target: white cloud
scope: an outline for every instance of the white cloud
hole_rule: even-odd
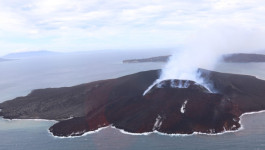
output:
[[[167,47],[175,46],[181,43],[190,33],[203,27],[204,28],[213,24],[233,24],[249,28],[265,28],[265,18],[263,14],[265,14],[265,1],[259,0],[189,0],[185,1],[179,0],[111,0],[113,1],[85,0],[74,1],[70,0],[27,0],[23,1],[19,0],[0,0],[0,38],[1,42],[0,49],[0,55],[11,52],[16,49],[26,49],[30,50],[39,49],[66,50],[71,46],[71,50],[83,50],[115,48],[126,49],[126,48]],[[80,41],[87,42],[80,45]]]

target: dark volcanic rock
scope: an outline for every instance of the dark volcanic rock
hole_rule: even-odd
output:
[[[117,101],[106,107],[105,113],[109,121],[116,127],[125,130],[125,131],[137,133],[148,132],[155,130],[165,133],[193,133],[194,131],[210,133],[216,133],[224,130],[225,123],[230,122],[234,118],[238,118],[231,112],[233,108],[233,104],[222,95],[218,94],[212,94],[205,91],[205,89],[194,84],[186,88],[178,88],[166,87],[158,88],[156,87],[150,92],[144,96],[130,97]],[[231,126],[227,126],[227,131],[234,125],[239,126],[238,122],[234,122]],[[161,124],[156,126],[155,125],[157,121],[161,120]],[[111,99],[119,99],[119,97],[111,96]],[[124,97],[127,93],[123,93]]]
[[[92,110],[96,107],[98,107],[98,103],[89,100],[90,95],[91,91],[92,91],[102,86],[108,82],[98,81],[87,84],[84,84],[76,86],[70,87],[56,88],[40,89],[32,91],[28,96],[15,98],[14,100],[4,102],[0,104],[0,109],[2,109],[1,113],[5,118],[10,119],[44,119],[59,120],[66,119],[72,117],[78,117],[86,115],[87,112]],[[86,104],[89,103],[89,105]]]
[[[159,70],[142,72],[114,79],[94,82],[71,87],[36,90],[27,96],[18,98],[0,104],[1,114],[4,118],[37,118],[61,120],[49,129],[53,135],[60,136],[79,136],[89,131],[93,131],[99,128],[111,125],[128,132],[139,133],[157,131],[164,133],[175,133],[190,134],[194,132],[213,133],[218,133],[227,130],[235,130],[240,127],[239,118],[242,113],[261,110],[265,109],[265,81],[256,78],[251,76],[220,73],[201,69],[198,70],[203,78],[208,82],[212,84],[216,93],[211,93],[203,86],[192,81],[184,80],[169,80],[163,81],[154,86],[147,94],[143,96],[144,91],[159,77]],[[63,119],[73,117],[64,121]]]
[[[228,97],[238,106],[240,111],[243,112],[247,112],[263,110],[265,107],[265,81],[263,80],[257,79],[257,78],[253,76],[243,75],[232,74],[213,72],[211,71],[201,70],[203,78],[204,78],[210,82],[213,86],[213,87],[216,91],[217,92],[222,94]]]

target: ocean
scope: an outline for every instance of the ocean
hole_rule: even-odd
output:
[[[204,135],[200,134],[184,136],[180,135],[171,136],[154,133],[147,135],[130,135],[121,133],[119,130],[109,127],[102,130],[96,133],[74,138],[61,138],[53,137],[48,131],[48,129],[55,121],[28,120],[10,120],[0,119],[0,133],[1,137],[0,144],[0,150],[94,150],[104,150],[109,149],[132,150],[145,149],[159,150],[164,149],[168,150],[183,149],[187,150],[192,149],[204,149],[208,150],[217,149],[241,149],[258,149],[265,149],[265,111],[259,113],[242,115],[241,122],[243,125],[243,129],[239,131],[231,133],[226,133],[219,135]],[[31,90],[42,88],[71,86],[83,83],[99,80],[115,78],[125,75],[147,70],[161,69],[166,63],[147,63],[123,64],[122,60],[126,59],[150,57],[168,54],[170,52],[154,51],[141,52],[107,51],[99,51],[97,52],[74,53],[45,56],[40,56],[28,58],[24,58],[0,63],[0,102],[12,99],[19,96],[26,96]],[[218,63],[215,69],[217,71],[252,75],[265,80],[265,63]]]

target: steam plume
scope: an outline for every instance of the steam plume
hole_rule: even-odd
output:
[[[264,50],[265,46],[265,42],[263,41],[265,38],[265,32],[261,29],[240,28],[235,26],[234,27],[228,26],[215,26],[213,27],[209,27],[193,34],[185,43],[182,49],[175,52],[172,56],[167,64],[163,69],[159,79],[158,79],[145,91],[143,95],[144,95],[156,84],[164,80],[172,79],[187,80],[192,80],[200,84],[209,89],[208,84],[205,84],[203,79],[198,76],[197,69],[202,68],[206,69],[213,70],[215,66],[220,59],[223,54],[232,53],[238,53],[251,52],[259,50]]]

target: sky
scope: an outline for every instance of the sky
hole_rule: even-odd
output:
[[[85,51],[107,49],[133,49],[172,48],[177,47],[182,44],[190,35],[202,29],[206,29],[210,26],[218,25],[222,24],[243,27],[250,29],[260,29],[264,30],[265,24],[265,0],[0,0],[0,55],[4,55],[8,53],[16,52],[42,50],[46,50],[62,52]]]

